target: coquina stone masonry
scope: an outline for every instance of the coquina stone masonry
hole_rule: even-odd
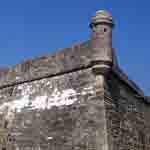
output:
[[[150,123],[149,119],[150,111],[150,103],[149,98],[145,96],[143,92],[133,81],[129,80],[127,75],[119,68],[116,56],[115,51],[112,47],[112,31],[115,24],[112,15],[108,11],[97,11],[95,16],[91,20],[90,26],[92,30],[92,35],[90,40],[62,50],[56,54],[43,56],[17,65],[0,74],[0,150],[150,150]]]

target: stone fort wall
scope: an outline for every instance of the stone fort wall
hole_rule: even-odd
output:
[[[91,21],[92,36],[91,40],[65,49],[54,55],[48,55],[25,62],[0,73],[0,149],[3,150],[85,150],[148,150],[150,141],[150,123],[149,118],[150,112],[149,108],[150,102],[141,89],[123,73],[118,64],[112,44],[112,30],[114,26],[114,22],[110,13],[106,11],[98,11]]]
[[[0,144],[2,150],[50,150],[48,149],[57,150],[78,150],[96,149],[104,148],[107,142],[105,137],[106,133],[106,128],[104,102],[103,94],[97,94],[96,91],[100,90],[104,93],[103,88],[96,89],[96,78],[91,66],[91,50],[89,47],[90,42],[86,42],[71,48],[63,50],[58,54],[51,56],[42,57],[38,59],[26,62],[8,70],[8,72],[0,78],[1,85],[0,86],[0,114],[1,118],[0,131]]]
[[[146,101],[141,97],[132,89],[123,82],[118,78],[115,77],[117,76],[113,73],[107,77],[105,89],[105,104],[106,108],[107,128],[109,140],[109,144],[110,150],[149,150],[150,148],[150,122],[149,118],[150,114],[150,105],[149,101]]]

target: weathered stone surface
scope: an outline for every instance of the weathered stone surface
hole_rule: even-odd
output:
[[[114,57],[113,62],[112,72],[109,72],[108,78],[105,77],[105,104],[104,101],[104,88],[103,81],[99,75],[95,75],[92,69],[94,64],[91,63],[93,57],[91,52],[90,41],[80,44],[80,46],[65,50],[53,56],[46,56],[16,66],[1,76],[0,80],[1,84],[0,89],[0,115],[1,119],[0,126],[0,139],[1,147],[7,147],[8,150],[23,150],[30,149],[34,150],[39,149],[43,150],[54,149],[64,150],[77,149],[82,150],[86,149],[99,150],[104,150],[108,149],[113,150],[120,149],[124,150],[133,148],[144,150],[143,147],[148,149],[149,144],[143,143],[143,136],[149,137],[149,109],[148,103],[145,103],[144,94],[119,68]]]
[[[92,67],[93,57],[95,56],[94,52],[91,47],[91,41],[86,41],[86,42],[76,45],[71,48],[67,48],[54,55],[49,55],[41,57],[31,60],[29,60],[21,64],[19,64],[11,68],[7,69],[2,69],[0,77],[0,89],[4,87],[12,86],[15,84],[33,81],[36,80],[48,77],[51,77],[67,73]],[[112,57],[113,62],[112,71],[121,79],[143,97],[144,95],[143,91],[132,81],[128,78],[126,74],[122,71],[118,65],[117,58],[115,52],[116,51],[112,49]],[[102,59],[103,54],[103,52],[99,54]]]
[[[91,72],[91,69],[87,69],[63,75],[58,76],[51,78],[42,79],[37,81],[21,84],[7,88],[2,89],[0,92],[0,113],[3,117],[3,121],[6,122],[7,120],[7,129],[12,139],[13,139],[12,144],[17,149],[21,150],[30,149],[34,150],[39,149],[45,150],[46,149],[62,149],[60,150],[80,149],[84,150],[90,147],[94,149],[98,149],[99,147],[103,147],[103,139],[97,142],[96,139],[99,134],[104,136],[105,132],[104,127],[104,103],[102,96],[100,100],[97,96],[94,89],[95,77]],[[1,138],[6,138],[4,137],[8,135],[1,135]],[[2,130],[2,124],[1,127]]]
[[[118,78],[117,78],[112,74],[107,77],[106,84],[105,99],[107,122],[107,127],[109,139],[109,149],[112,150],[125,150],[129,149],[142,150],[148,150],[150,147],[150,121],[148,115],[149,117],[150,111],[150,106],[148,103],[144,103],[143,99],[141,98],[143,97],[139,98],[136,97],[137,93],[123,82]]]
[[[64,49],[58,53],[54,55],[49,55],[41,57],[31,60],[29,60],[21,64],[16,65],[16,66],[9,69],[7,74],[6,74],[0,78],[0,86],[7,85],[13,83],[26,81],[28,80],[40,78],[46,76],[51,76],[59,74],[62,74],[74,70],[82,68],[89,66],[92,54],[89,41],[74,46],[73,47]]]
[[[0,68],[0,78],[6,76],[4,75],[8,73],[8,68]]]
[[[114,23],[110,14],[105,11],[98,11],[91,25],[93,33],[91,40],[77,45],[71,48],[67,48],[54,55],[49,55],[30,60],[11,68],[7,70],[0,70],[0,150],[150,150],[150,122],[149,118],[150,112],[150,102],[149,97],[145,97],[143,91],[132,81],[128,77],[120,68],[118,64],[114,49],[112,47],[112,28]]]

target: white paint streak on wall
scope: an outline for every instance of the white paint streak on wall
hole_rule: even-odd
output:
[[[27,84],[19,85],[16,90],[20,92],[17,94],[17,98],[14,100],[7,102],[6,102],[1,105],[0,106],[0,113],[7,112],[8,119],[11,113],[12,115],[12,112],[16,112],[19,113],[21,112],[23,108],[28,107],[33,110],[36,109],[41,110],[46,109],[50,109],[54,106],[58,107],[66,105],[67,106],[71,105],[77,101],[78,100],[77,97],[79,95],[85,95],[88,93],[93,94],[94,92],[93,87],[90,86],[90,87],[83,88],[79,94],[76,90],[72,89],[66,89],[61,91],[57,88],[53,88],[51,82],[44,79],[34,84]],[[52,90],[52,93],[49,95],[45,92],[42,93],[43,95],[36,93],[39,89],[40,92],[40,84],[44,84],[45,87],[45,84],[48,88]],[[30,96],[35,93],[37,94],[34,94],[39,96],[34,96],[34,99],[32,96],[32,100]],[[36,86],[37,85],[39,86]]]
[[[50,109],[54,106],[58,107],[61,106],[66,105],[70,105],[77,101],[76,95],[76,91],[72,89],[67,89],[60,92],[58,89],[54,89],[54,90],[51,96],[43,95],[45,96],[36,96],[35,99],[31,100],[30,99],[28,93],[29,88],[27,88],[27,89],[23,91],[22,96],[20,99],[14,100],[10,102],[3,103],[0,107],[0,112],[2,112],[7,109],[9,110],[7,111],[20,112],[25,107],[31,106],[29,107],[32,109]]]
[[[87,93],[90,94],[94,94],[95,92],[94,93],[94,88],[91,86],[87,87],[86,87],[82,90],[81,95],[86,95]]]

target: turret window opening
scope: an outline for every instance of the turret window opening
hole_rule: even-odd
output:
[[[104,32],[107,32],[107,28],[104,28]]]

